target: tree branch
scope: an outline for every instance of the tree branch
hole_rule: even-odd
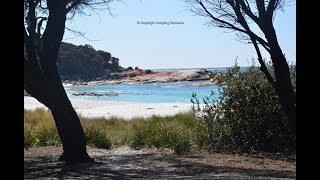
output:
[[[278,89],[276,83],[274,79],[271,75],[266,66],[264,61],[263,60],[260,49],[259,48],[257,43],[253,38],[252,41],[257,54],[259,63],[260,63],[260,67],[259,69],[263,72],[270,83],[277,92]]]
[[[82,1],[80,0],[73,0],[75,1],[71,1],[73,2],[70,6],[66,8],[66,14],[69,13],[69,12],[80,4],[81,4]]]
[[[208,15],[215,21],[219,22],[219,23],[227,25],[230,29],[233,29],[244,33],[248,33],[246,31],[240,28],[239,28],[228,22],[220,19],[216,17],[211,13],[208,10],[200,0],[197,0],[197,1],[200,5],[205,11],[207,14]]]
[[[36,10],[35,12],[36,5],[34,1],[33,0],[29,0],[27,1],[28,3],[28,10],[26,18],[27,25],[27,29],[30,37],[33,42],[33,40],[35,35],[36,23]]]
[[[43,21],[47,20],[47,17],[40,17],[38,18],[42,18],[41,19],[38,24],[37,27],[37,32],[39,35],[40,38],[40,32]]]
[[[270,0],[268,4],[267,9],[268,14],[272,14],[273,12],[276,8],[279,2],[279,0]]]
[[[265,5],[265,1],[263,0],[255,0],[259,15],[259,18],[264,18],[265,14],[266,14]]]
[[[255,23],[260,24],[260,22],[259,18],[255,15],[253,13],[250,8],[249,4],[247,1],[246,3],[242,0],[238,0],[241,6],[244,11]],[[247,5],[245,4],[247,3]]]
[[[243,29],[237,27],[229,22],[223,20],[216,17],[211,13],[209,11],[205,6],[201,0],[197,0],[197,1],[209,17],[216,21],[220,23],[219,27],[230,29],[232,29],[246,34],[253,37],[268,51],[270,51],[268,47],[269,47],[268,41],[267,43],[263,38],[262,38],[257,35],[251,31],[248,25],[247,24],[247,28]],[[236,8],[234,4],[233,3],[232,5],[233,1],[229,1],[227,0],[227,1],[231,6],[232,8]],[[239,10],[240,15],[243,19],[244,20],[241,20],[245,22],[244,18]],[[237,4],[239,5],[238,2]],[[244,27],[243,24],[242,26]],[[237,2],[236,0],[235,2]],[[238,8],[240,8],[239,6]]]
[[[260,63],[260,70],[263,72],[270,83],[276,90],[278,89],[275,81],[269,72],[263,60],[257,41],[256,37],[252,36],[253,32],[252,34],[249,34],[250,39],[253,44],[257,54],[259,63]],[[234,5],[232,1],[227,1],[232,7],[238,18],[238,21],[243,27],[247,32],[251,32],[250,28],[245,19],[241,13],[240,5],[236,0]],[[268,49],[265,47],[264,47],[264,48]]]

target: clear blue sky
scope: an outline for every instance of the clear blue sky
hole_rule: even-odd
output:
[[[93,12],[91,16],[77,16],[74,20],[67,22],[67,27],[79,31],[84,32],[89,40],[82,37],[71,38],[76,36],[66,30],[63,41],[72,43],[77,45],[90,44],[96,49],[108,51],[114,56],[120,58],[120,65],[125,67],[130,66],[144,68],[186,68],[209,67],[224,67],[233,65],[237,56],[239,65],[244,66],[251,65],[252,59],[256,57],[255,52],[252,46],[238,41],[234,33],[225,33],[225,30],[204,25],[207,19],[197,16],[193,16],[184,2],[179,0],[163,0],[159,1],[149,0],[131,0],[124,3],[118,2],[111,4],[112,12],[115,15],[111,17],[107,11],[98,11],[99,15]],[[291,1],[286,7],[284,12],[279,11],[275,20],[275,24],[280,44],[286,56],[289,61],[295,61],[296,55],[296,8],[295,1]],[[184,25],[138,25],[136,21],[183,21]]]

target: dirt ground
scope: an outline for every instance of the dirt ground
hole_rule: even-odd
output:
[[[24,175],[25,179],[43,178],[56,179],[60,178],[69,179],[295,179],[296,175],[296,161],[275,160],[263,157],[256,157],[241,155],[213,154],[205,153],[191,153],[183,155],[175,155],[172,151],[165,149],[160,150],[154,149],[150,149],[134,150],[125,146],[109,150],[91,148],[87,148],[89,153],[96,161],[96,163],[88,164],[67,165],[57,160],[62,151],[60,147],[49,146],[45,147],[32,148],[25,150],[24,167]]]

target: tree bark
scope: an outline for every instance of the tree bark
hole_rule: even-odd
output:
[[[71,103],[67,96],[58,73],[56,65],[51,67],[51,72],[54,73],[47,76],[49,78],[44,78],[39,75],[41,74],[32,74],[28,69],[28,63],[25,63],[25,89],[30,95],[34,97],[41,102],[50,109],[54,118],[58,133],[62,143],[63,149],[63,154],[60,159],[67,162],[71,162],[75,163],[80,162],[91,162],[92,160],[89,156],[86,150],[86,146],[85,135],[78,116],[73,108]],[[34,79],[30,79],[36,76],[40,76],[40,78]],[[31,81],[32,83],[27,83]]]
[[[272,25],[266,26],[272,28],[268,28],[265,32],[265,36],[269,44],[270,48],[270,53],[272,62],[274,67],[274,71],[276,82],[276,90],[279,96],[280,102],[284,111],[287,115],[290,127],[295,131],[296,129],[296,99],[295,94],[291,80],[290,72],[288,63],[279,45],[276,34],[275,30]]]
[[[288,118],[290,127],[294,130],[296,129],[296,102],[294,90],[291,82],[291,78],[288,64],[286,60],[279,47],[271,51],[276,51],[274,52],[273,52],[271,57],[274,67],[276,81],[277,89],[278,95],[279,93],[280,102]]]
[[[51,91],[52,101],[50,109],[54,118],[56,125],[63,147],[63,154],[60,159],[69,162],[87,162],[92,160],[87,153],[86,148],[86,144],[85,135],[82,127],[80,123],[80,120],[71,103],[67,96],[62,84],[58,82],[59,83],[51,84],[56,87],[56,91]]]

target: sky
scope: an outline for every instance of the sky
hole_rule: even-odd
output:
[[[257,57],[256,56],[253,46],[239,41],[234,32],[228,32],[220,28],[204,25],[209,20],[199,16],[195,16],[190,12],[187,4],[181,0],[163,0],[159,1],[151,0],[129,0],[131,1],[117,2],[110,4],[112,15],[105,11],[92,12],[90,16],[82,15],[76,16],[73,20],[66,23],[67,28],[85,33],[85,37],[77,36],[70,31],[66,30],[63,41],[79,45],[89,44],[97,50],[102,50],[110,52],[113,56],[120,59],[120,65],[124,67],[132,66],[147,69],[180,68],[197,68],[220,67],[226,67],[234,65],[236,58],[239,66],[248,66],[252,64],[252,59]],[[296,56],[296,9],[295,0],[287,4],[284,10],[277,13],[274,23],[280,45],[288,61],[295,62]],[[137,24],[139,20],[144,22],[151,21],[158,22],[169,21],[180,22],[184,24],[166,25],[155,24],[151,25]],[[264,57],[269,59],[268,53],[264,53]]]

